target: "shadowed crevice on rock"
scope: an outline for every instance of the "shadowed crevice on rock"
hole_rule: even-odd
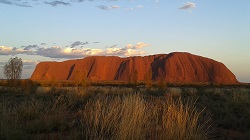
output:
[[[114,80],[118,80],[119,78],[120,76],[121,78],[121,74],[122,76],[125,72],[128,61],[125,61],[121,63],[115,76]]]
[[[68,76],[66,80],[70,80],[69,79],[71,76],[75,66],[75,64],[71,66]]]
[[[93,67],[95,63],[95,58],[92,63],[88,72],[87,77],[89,77],[91,73],[91,72],[93,69]]]
[[[168,58],[172,57],[172,53],[170,53],[170,54],[162,56],[161,55],[156,57],[151,65],[152,76],[152,80],[158,80],[163,78],[164,80],[166,76],[166,70],[164,66],[165,66],[165,63]]]

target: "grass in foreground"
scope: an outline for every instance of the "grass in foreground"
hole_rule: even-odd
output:
[[[91,88],[81,90],[72,88],[56,90],[52,91],[48,90],[38,93],[25,94],[21,91],[9,93],[9,90],[1,90],[0,115],[0,139],[125,139],[179,139],[198,139],[208,139],[212,137],[211,133],[212,131],[210,118],[204,117],[204,109],[197,109],[191,100],[182,100],[182,98],[174,96],[170,93],[165,96],[152,96],[143,93],[144,91],[136,91],[130,88],[123,89],[115,88]]]

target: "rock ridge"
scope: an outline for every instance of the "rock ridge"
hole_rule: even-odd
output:
[[[115,80],[120,81],[128,81],[135,76],[138,81],[144,81],[146,75],[150,75],[152,80],[163,80],[167,82],[181,83],[198,82],[210,82],[228,84],[239,83],[235,76],[223,63],[207,58],[201,56],[195,55],[185,52],[174,52],[169,54],[161,54],[145,56],[137,56],[122,58],[115,56],[92,56],[81,59],[62,61],[64,62],[40,62],[36,67],[30,79],[33,80],[73,80],[76,78],[86,77],[89,81],[111,81]],[[80,75],[76,75],[76,73],[80,73]]]

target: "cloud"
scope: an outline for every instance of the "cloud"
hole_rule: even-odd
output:
[[[78,4],[80,3],[89,1],[90,2],[94,2],[99,3],[101,1],[110,2],[114,2],[123,1],[121,0],[0,0],[0,4],[2,4],[13,5],[21,7],[31,7],[39,5],[41,5],[45,4],[50,5],[54,7],[62,5],[66,6]],[[100,9],[104,10],[108,10],[117,9],[121,7],[118,5],[109,5],[111,6],[103,5],[98,5],[100,6],[95,6],[98,7]],[[137,7],[131,8],[127,8],[127,10],[133,10],[138,8],[142,8],[145,6],[139,5]],[[159,0],[151,0],[154,1],[155,3],[159,3]],[[128,0],[127,0],[125,1],[130,1]]]
[[[110,46],[105,49],[93,49],[91,48],[75,47],[81,45],[88,44],[88,42],[84,42],[76,41],[67,47],[54,46],[52,47],[40,47],[36,45],[33,45],[23,46],[20,48],[12,47],[0,46],[0,55],[13,55],[22,54],[31,55],[35,55],[52,58],[65,59],[82,58],[87,56],[100,55],[110,55],[121,56],[142,55],[147,53],[141,50],[141,49],[147,46],[149,46],[150,45],[142,42],[139,42],[135,45],[129,44],[123,47],[118,47],[118,45],[114,45]]]
[[[86,41],[87,42],[74,41],[76,42],[74,42],[70,45],[72,49],[73,48],[77,46],[90,44]]]
[[[150,45],[142,42],[139,42],[135,45],[129,44],[121,48],[116,45],[114,45],[110,46],[103,50],[101,49],[82,48],[77,48],[67,47],[65,48],[57,46],[52,47],[48,48],[40,48],[36,51],[36,55],[53,58],[63,58],[67,59],[78,58],[82,58],[88,56],[98,55],[111,56],[109,55],[116,56],[125,56],[142,55],[146,54],[146,52],[139,49],[141,49],[145,47]],[[76,41],[78,43],[71,43],[74,44],[80,44],[80,43]]]
[[[132,8],[126,8],[127,11],[131,11],[135,9],[131,7]]]
[[[48,45],[46,43],[42,43],[39,45]]]
[[[30,4],[29,6],[27,2],[25,2],[22,4],[17,3],[14,5],[18,6],[23,7],[32,7]]]
[[[110,8],[109,7],[104,5],[101,5],[96,7],[102,10],[110,10]]]
[[[27,70],[28,69],[34,69],[39,62],[40,61],[26,60],[22,60],[23,64],[23,69]]]
[[[130,11],[143,8],[145,7],[143,5],[139,5],[135,7],[126,8],[127,11]]]
[[[61,58],[62,56],[61,55],[62,49],[59,47],[53,46],[55,47],[47,48],[42,47],[44,48],[39,48],[36,52],[35,54],[38,55],[46,57],[55,58]]]
[[[22,60],[23,64],[23,69],[27,69],[25,70],[30,69],[34,69],[39,62],[40,61],[26,60]],[[3,68],[6,63],[7,65],[7,62],[0,62],[0,67],[2,67]]]
[[[117,5],[114,5],[109,7],[113,8],[111,9],[116,9],[121,7]]]
[[[95,1],[99,1],[97,0],[53,0],[55,1],[51,0],[0,0],[0,4],[15,5],[15,6],[26,7],[30,7],[42,4],[46,4],[50,5],[54,7],[56,6],[63,5],[68,6],[74,3],[78,3],[86,1],[90,1],[94,2]],[[109,1],[116,1],[114,0],[106,0]]]
[[[108,10],[117,9],[121,7],[116,5],[112,6],[100,5],[96,7],[102,10]]]
[[[33,7],[27,3],[29,2],[21,2],[21,0],[0,0],[0,3],[4,4],[17,6],[24,7]]]
[[[98,49],[82,48],[69,48],[71,47],[64,48],[56,46],[49,48],[40,48],[40,49],[36,51],[36,55],[38,55],[46,57],[55,58],[80,58],[92,55],[98,55],[102,53],[102,50]]]
[[[34,65],[40,62],[37,61],[29,60],[28,60],[22,60],[24,65]]]
[[[29,50],[35,48],[33,49],[38,48],[38,45],[29,45],[27,46],[22,46],[20,47],[24,49],[22,50]]]
[[[137,8],[144,8],[144,6],[142,5],[138,5]]]
[[[142,42],[138,42],[137,45],[133,46],[132,44],[129,44],[124,47],[127,49],[139,49],[143,48],[147,46],[149,46],[149,44],[146,44]]]
[[[43,3],[56,7],[54,6],[62,5],[67,6],[72,5],[70,3],[61,1],[54,1],[50,2],[45,2]]]
[[[11,1],[7,0],[0,0],[0,3],[12,5],[13,3]]]
[[[32,54],[32,52],[28,50],[25,50],[21,48],[11,47],[4,46],[0,46],[0,55],[9,55],[24,54]]]
[[[183,4],[184,5],[178,8],[184,10],[189,10],[189,11],[194,8],[196,8],[196,4],[192,2],[185,2],[187,3]]]
[[[0,46],[0,55],[8,55],[12,53],[9,53],[16,50],[14,49],[13,51],[13,48],[5,46]]]
[[[129,44],[127,45],[123,48],[118,48],[117,45],[114,45],[108,48],[107,49],[104,54],[107,55],[111,55],[126,56],[141,55],[143,55],[147,53],[144,51],[138,51],[136,50],[141,49],[147,46],[148,46],[150,45],[142,42],[139,42],[135,45]]]
[[[12,51],[16,51],[17,49],[18,48],[14,47],[13,46]]]
[[[148,46],[150,45],[142,42],[138,42],[136,46],[134,46],[135,49],[139,49],[143,48],[147,46]]]
[[[106,48],[114,48],[118,46],[119,45],[114,45],[110,46],[106,46]]]
[[[109,47],[111,48],[107,48],[107,49],[104,53],[104,55],[111,55],[122,56],[126,56],[141,55],[146,54],[146,52],[144,51],[136,51],[135,49],[121,48],[113,47]]]

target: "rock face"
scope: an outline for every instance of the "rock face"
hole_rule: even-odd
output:
[[[70,60],[62,62],[42,62],[37,65],[36,68],[31,77],[31,80],[73,80],[76,78],[87,77],[88,80],[94,81],[98,80],[103,81],[110,81],[114,80],[123,81],[128,81],[133,77],[137,77],[137,80],[142,81],[146,75],[150,75],[152,80],[163,80],[167,82],[181,83],[198,82],[209,82],[230,84],[238,82],[235,76],[225,65],[221,63],[208,58],[206,58],[188,53],[178,52],[167,54],[161,54],[141,57],[139,56],[123,58],[112,56],[94,56],[83,58],[85,59]]]

